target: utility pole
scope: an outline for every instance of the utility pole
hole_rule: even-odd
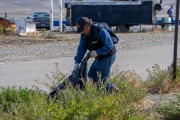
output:
[[[175,22],[176,20],[175,24],[175,28],[174,41],[174,49],[173,64],[173,80],[177,79],[176,78],[177,66],[177,53],[178,39],[178,33],[179,19],[179,0],[176,0],[176,18]]]
[[[59,0],[59,32],[62,32],[62,0]]]
[[[50,7],[51,5],[50,12],[50,31],[53,31],[53,0],[50,0]]]

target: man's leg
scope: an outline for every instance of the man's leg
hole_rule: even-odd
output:
[[[90,68],[88,73],[88,77],[94,81],[97,85],[97,87],[100,87],[101,85],[100,80],[102,80],[102,81],[105,85],[105,94],[107,90],[108,91],[112,91],[113,90],[118,91],[117,87],[116,89],[114,85],[108,82],[110,71],[111,67],[114,62],[116,58],[116,54],[108,58],[102,59],[104,60],[97,61],[95,60],[92,64]],[[100,77],[102,78],[99,78]]]
[[[171,17],[171,24],[172,26],[174,22],[173,17],[172,15]]]
[[[103,82],[107,81],[108,77],[109,78],[111,67],[114,62],[116,58],[116,54],[115,54],[111,56],[102,60],[98,61],[97,62],[96,66],[97,64],[97,71],[100,72],[101,76],[101,80],[103,80]]]
[[[110,73],[111,67],[114,62],[116,58],[116,54],[108,58],[101,60],[103,61],[98,61],[97,68],[99,72],[100,70],[101,76],[101,80],[103,80],[103,83],[105,84],[105,88],[104,91],[106,95],[106,92],[110,92],[114,91],[118,92],[118,88],[116,88],[113,84],[108,81]]]
[[[98,75],[97,74],[97,70],[96,63],[97,63],[95,59],[90,67],[89,71],[88,72],[88,77],[94,81],[95,82],[99,81]]]

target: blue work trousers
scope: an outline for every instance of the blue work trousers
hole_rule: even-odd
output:
[[[116,52],[115,54],[107,58],[105,58],[101,60],[97,60],[95,59],[92,64],[89,70],[88,75],[89,78],[93,78],[91,79],[95,82],[98,82],[99,80],[103,80],[103,82],[107,81],[105,80],[108,79],[110,72],[111,67],[114,62],[116,58]],[[101,76],[101,78],[98,77]]]
[[[171,23],[175,22],[174,21],[173,16],[169,16],[171,17]]]

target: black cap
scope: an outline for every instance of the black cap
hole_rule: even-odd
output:
[[[81,33],[82,32],[85,25],[89,23],[89,19],[86,17],[81,17],[77,19],[76,23],[77,29],[77,33]]]

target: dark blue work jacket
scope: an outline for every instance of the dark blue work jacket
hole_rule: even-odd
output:
[[[111,37],[109,33],[106,29],[102,28],[99,30],[97,29],[99,29],[97,25],[95,24],[94,23],[91,27],[90,34],[88,36],[83,34],[81,34],[79,45],[78,47],[76,56],[74,57],[75,61],[75,63],[80,63],[84,56],[87,50],[92,51],[92,50],[96,50],[98,56],[99,56],[107,55],[114,47],[114,45],[111,39]]]

